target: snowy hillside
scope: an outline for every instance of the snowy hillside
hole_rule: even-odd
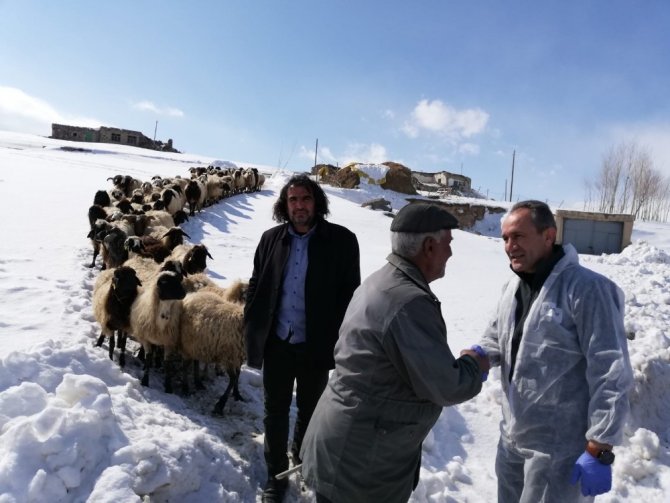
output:
[[[93,346],[99,331],[91,310],[91,292],[99,270],[85,267],[92,257],[86,214],[96,190],[110,188],[108,177],[123,173],[147,180],[154,175],[188,177],[188,168],[228,160],[154,152],[112,145],[86,145],[89,151],[63,150],[72,143],[0,131],[0,212],[3,216],[0,267],[0,502],[135,502],[259,502],[260,486],[265,480],[262,427],[262,380],[260,372],[243,367],[240,390],[245,402],[228,401],[224,417],[213,417],[210,409],[227,384],[227,378],[211,376],[207,390],[188,396],[164,393],[158,372],[148,388],[140,386],[141,363],[133,356],[123,370],[107,357],[107,349]],[[595,501],[669,501],[670,480],[670,224],[635,223],[632,245],[620,254],[600,257],[580,256],[581,263],[615,280],[626,293],[626,326],[636,383],[632,399],[632,414],[624,445],[617,447],[613,490]],[[415,502],[495,502],[496,484],[493,464],[500,416],[500,377],[494,369],[481,394],[469,402],[445,410],[424,445],[421,481],[411,500]],[[452,352],[478,341],[509,272],[499,233],[499,214],[482,222],[479,234],[455,230],[454,255],[448,262],[445,278],[430,285],[441,300]],[[260,165],[269,176],[261,192],[232,196],[196,215],[182,226],[194,243],[205,243],[214,259],[208,262],[208,275],[222,286],[251,275],[253,254],[262,232],[275,224],[270,217],[278,190],[292,173]],[[360,243],[363,278],[382,265],[390,249],[388,215],[360,207],[363,201],[384,195],[396,210],[405,204],[404,196],[364,183],[359,190],[325,187],[330,200],[331,220],[354,230]],[[287,501],[309,502],[314,498],[309,490],[302,491],[294,478]]]

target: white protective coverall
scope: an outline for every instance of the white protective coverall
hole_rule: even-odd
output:
[[[505,286],[497,310],[480,343],[487,352],[492,366],[500,365],[503,391],[501,433],[496,466],[499,482],[499,502],[516,501],[529,502],[580,501],[579,485],[570,485],[570,474],[575,461],[584,450],[588,439],[609,444],[619,444],[628,411],[628,392],[632,384],[632,376],[623,321],[624,307],[623,292],[609,279],[579,265],[577,252],[571,244],[563,246],[565,255],[556,264],[544,283],[526,318],[511,381],[510,376],[512,336],[515,326],[516,293],[521,279],[515,275]]]

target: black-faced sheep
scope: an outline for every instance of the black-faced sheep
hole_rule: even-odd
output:
[[[96,281],[93,292],[92,301],[94,315],[101,327],[101,333],[95,346],[101,346],[104,341],[105,337],[109,337],[109,356],[112,360],[115,343],[115,331],[117,332],[120,351],[119,362],[121,367],[125,366],[125,345],[127,334],[130,328],[130,318],[131,308],[138,294],[138,287],[142,285],[136,274],[135,270],[129,267],[121,267],[101,272]]]
[[[93,249],[93,257],[91,263],[88,267],[93,268],[95,265],[95,261],[100,252],[101,243],[96,236],[101,229],[96,227],[96,222],[99,220],[106,223],[105,219],[107,214],[102,206],[95,204],[88,209],[88,217],[90,228],[89,234],[87,236],[91,241]]]
[[[132,306],[130,318],[131,332],[136,340],[143,346],[145,354],[144,371],[142,379],[142,385],[148,386],[152,354],[157,346],[164,348],[165,368],[165,391],[171,394],[175,351],[178,345],[179,338],[181,307],[181,301],[186,294],[182,284],[182,277],[174,272],[166,271],[157,275],[155,279],[145,284],[144,289],[139,293]]]
[[[235,400],[242,400],[238,386],[241,367],[246,359],[244,336],[243,305],[225,301],[220,297],[210,292],[194,292],[186,296],[182,302],[180,325],[179,348],[184,360],[192,360],[196,387],[202,387],[199,375],[199,363],[213,363],[224,367],[229,377],[229,385],[214,407],[214,414],[221,414],[231,391]],[[182,384],[184,391],[188,391],[187,365],[185,364]]]
[[[106,180],[111,180],[113,184],[117,189],[121,190],[126,197],[131,197],[133,190],[141,188],[142,182],[128,175],[117,175]]]
[[[169,259],[181,262],[185,272],[190,275],[202,272],[207,268],[207,257],[213,260],[213,258],[204,244],[191,245],[183,244],[175,247],[169,257]]]
[[[183,237],[190,237],[181,228],[175,227],[168,229],[160,227],[155,227],[147,237],[147,235],[139,237],[142,242],[140,246],[131,251],[145,257],[152,257],[158,263],[162,263],[168,257],[169,257],[175,248],[183,244]],[[137,243],[133,242],[134,246]]]
[[[124,245],[127,235],[123,230],[108,223],[103,220],[97,219],[94,229],[90,231],[89,236],[100,244],[103,264],[102,265],[102,270],[109,269],[121,266],[128,257],[127,249],[125,250]]]
[[[201,211],[204,205],[207,195],[207,186],[197,179],[194,179],[189,182],[184,191],[189,208],[189,215],[193,216],[196,211]]]
[[[177,211],[182,210],[184,206],[184,202],[179,194],[176,189],[172,188],[165,188],[161,193],[161,199],[163,207],[166,211],[172,215],[176,213]]]

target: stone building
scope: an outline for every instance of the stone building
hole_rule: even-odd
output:
[[[435,173],[431,173],[412,171],[412,180],[418,190],[437,191],[441,189],[449,189],[461,191],[469,191],[471,188],[471,179],[465,176],[444,171]]]
[[[136,131],[102,126],[97,129],[93,128],[73,126],[58,124],[53,123],[52,126],[52,133],[51,138],[72,141],[102,143],[106,143],[127,145],[156,150],[175,152],[179,152],[173,146],[171,138],[166,144],[160,141],[155,141],[147,137],[142,132]]]

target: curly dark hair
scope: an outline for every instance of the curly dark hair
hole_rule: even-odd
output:
[[[288,189],[291,187],[303,187],[311,193],[314,199],[315,205],[315,214],[317,219],[323,219],[329,214],[328,199],[320,185],[311,179],[305,174],[295,175],[289,179],[287,183],[281,189],[279,197],[273,207],[273,219],[280,223],[289,222],[288,211]]]

